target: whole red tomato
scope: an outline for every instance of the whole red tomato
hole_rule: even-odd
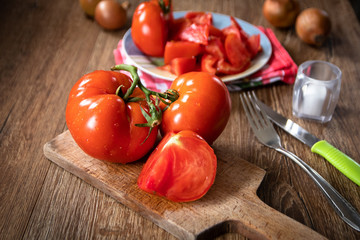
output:
[[[72,136],[81,149],[89,155],[95,158],[112,162],[123,163],[131,162],[139,159],[149,152],[154,145],[157,134],[157,127],[154,127],[149,136],[149,127],[140,127],[134,125],[147,123],[141,111],[141,106],[145,111],[149,111],[148,105],[146,101],[136,101],[134,102],[126,101],[120,96],[126,93],[132,83],[131,78],[124,74],[118,72],[108,71],[94,71],[94,72],[84,75],[73,87],[70,93],[66,110],[66,122]],[[128,99],[145,98],[144,93],[138,88],[135,89]],[[120,86],[122,86],[118,94],[116,93]]]
[[[162,57],[164,53],[164,50],[168,35],[168,29],[166,19],[162,9],[156,2],[142,2],[136,9],[133,15],[132,22],[131,32],[132,38],[136,46],[144,53],[151,56]]]
[[[163,113],[163,118],[161,126],[161,131],[163,135],[169,132],[179,132],[183,130],[191,130],[195,132],[205,139],[211,145],[223,131],[227,123],[230,116],[231,106],[231,102],[230,95],[226,86],[221,79],[212,74],[205,72],[190,72],[180,76],[173,81],[171,88],[175,90],[179,93],[179,98],[170,105]]]
[[[152,193],[163,196],[172,201],[180,202],[193,201],[202,197],[209,189],[215,180],[217,164],[217,160],[213,150],[203,138],[191,131],[182,131],[176,134],[172,133],[167,134],[152,153],[142,169],[138,179],[138,185],[140,189]]]

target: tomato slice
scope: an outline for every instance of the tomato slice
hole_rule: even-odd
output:
[[[251,36],[247,39],[247,44],[248,48],[252,55],[252,58],[256,56],[258,52],[262,51],[261,50],[260,39],[260,34],[256,34]]]
[[[226,36],[227,36],[231,34],[235,34],[236,35],[240,38],[240,33],[236,27],[229,25],[231,26],[226,27],[221,30],[224,38],[225,40]]]
[[[223,31],[217,28],[212,25],[210,25],[209,28],[209,35],[212,36],[218,37],[222,39],[224,36],[223,32],[221,32]]]
[[[182,57],[178,58],[173,58],[170,64],[171,69],[170,71],[174,74],[178,76],[182,74],[187,72],[194,71],[196,68],[196,58],[194,57]]]
[[[230,16],[231,27],[232,26],[233,26],[239,31],[241,39],[245,41],[248,37],[248,36],[245,32],[241,27],[239,23],[238,23],[234,17]]]
[[[204,54],[201,59],[201,71],[206,72],[208,72],[212,74],[216,74],[217,73],[216,64],[217,60],[218,62],[218,58],[210,54]]]
[[[180,39],[200,43],[206,45],[207,43],[207,38],[210,36],[223,37],[223,32],[212,25],[212,14],[203,12],[188,12],[184,18],[179,18],[174,21],[174,26],[170,30],[172,33],[170,39]]]
[[[168,133],[162,140],[150,156],[143,168],[138,179],[138,184],[139,188],[147,192],[162,196],[172,201],[179,202],[184,202],[193,201],[199,199],[207,193],[215,180],[217,164],[217,160],[213,150],[203,138],[191,131],[186,130],[178,133]]]
[[[226,36],[230,34],[234,34],[238,36],[242,41],[246,41],[248,37],[248,36],[245,32],[241,27],[234,17],[230,16],[230,25],[222,30],[223,34]]]
[[[187,12],[185,16],[185,18],[189,19],[192,22],[201,25],[208,24],[206,25],[211,25],[212,23],[212,14],[210,13],[202,12],[198,12],[194,11],[192,12]]]
[[[251,55],[247,49],[246,45],[245,44],[238,36],[234,34],[231,34],[226,37],[225,42],[225,49],[227,57],[230,63],[236,67],[241,67],[247,64],[251,59]]]
[[[183,17],[181,18],[173,19],[169,24],[169,32],[168,41],[174,40],[178,40],[181,32],[182,31],[188,26],[191,24],[191,21]]]
[[[192,42],[182,41],[168,41],[165,46],[164,61],[165,64],[169,64],[174,58],[185,57],[191,57],[196,56],[202,52],[202,48],[200,44]]]
[[[227,62],[223,59],[220,59],[217,63],[216,68],[217,66],[217,72],[220,74],[225,74],[227,75],[232,74],[236,74],[245,71],[250,65],[250,60],[244,63],[244,65],[240,66],[235,66]]]
[[[209,44],[204,47],[204,51],[209,54],[210,54],[219,59],[224,59],[226,58],[226,54],[225,50],[224,45],[220,38],[214,37],[213,37],[209,39],[208,43]]]
[[[168,51],[165,50],[164,63],[169,66],[163,69],[172,69],[170,62],[175,58],[191,57],[189,52],[195,52],[191,55],[201,57],[201,62],[195,67],[199,70],[213,74],[235,74],[246,70],[250,65],[251,61],[261,49],[260,40],[260,34],[250,36],[245,32],[235,18],[230,15],[230,25],[220,30],[212,25],[212,14],[204,12],[188,12],[184,17],[173,21],[173,25],[170,31],[171,33],[170,39],[178,41],[200,44],[196,47],[188,45],[185,51],[185,47],[179,45],[178,49],[170,45]],[[201,47],[201,51],[197,49]],[[173,74],[176,71],[172,70]]]
[[[201,44],[207,45],[210,29],[209,25],[207,24],[200,25],[195,23],[191,23],[190,25],[186,24],[186,26],[181,29],[177,36],[180,40],[193,42]]]

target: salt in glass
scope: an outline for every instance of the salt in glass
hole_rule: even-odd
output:
[[[315,120],[325,123],[331,120],[333,114],[339,98],[341,83],[342,72],[338,67],[331,63],[323,61],[313,60],[311,61],[307,61],[299,66],[293,92],[293,99],[292,103],[293,115],[297,117]]]

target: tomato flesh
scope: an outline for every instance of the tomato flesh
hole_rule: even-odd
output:
[[[189,69],[185,71],[203,71],[220,76],[231,74],[236,74],[244,71],[251,65],[251,61],[261,49],[260,42],[260,35],[248,36],[234,17],[230,16],[230,25],[222,29],[216,28],[213,24],[213,18],[212,13],[191,11],[186,13],[184,17],[174,19],[171,11],[167,15],[163,16],[160,11],[159,3],[155,0],[151,0],[151,2],[146,2],[139,5],[134,14],[132,28],[132,35],[135,45],[144,53],[151,56],[164,57],[164,65],[158,68],[178,75],[184,72],[180,69]],[[190,60],[191,56],[197,59],[195,67],[190,66],[194,60]],[[182,58],[176,60],[172,62],[174,58]],[[164,1],[168,5],[170,1]],[[145,35],[146,31],[150,35]],[[206,56],[211,54],[213,57]],[[214,64],[215,57],[217,59]],[[153,9],[155,6],[157,10]]]
[[[223,32],[219,29],[215,27],[212,25],[210,25],[209,30],[209,35],[211,36],[220,37],[218,38],[222,39],[224,35],[223,36]]]
[[[254,57],[258,54],[257,53],[261,51],[260,39],[260,35],[258,34],[250,36],[247,40],[247,44],[248,48],[251,53],[252,57]]]
[[[215,180],[217,164],[217,160],[213,150],[203,138],[191,131],[182,131],[176,134],[172,133],[167,134],[152,153],[142,169],[137,182],[140,189],[166,198],[172,201],[179,202],[185,202],[197,200],[206,194]]]
[[[201,71],[210,73],[215,75],[217,72],[216,63],[218,60],[218,58],[210,54],[204,54],[201,59]]]
[[[204,47],[204,51],[209,54],[210,54],[219,59],[225,59],[226,57],[226,52],[223,44],[220,38],[214,37],[212,38],[210,38],[208,43],[209,44]]]
[[[241,68],[247,65],[251,60],[251,55],[247,49],[245,43],[238,36],[234,34],[231,34],[226,37],[225,42],[225,49],[227,57],[230,63],[236,67],[240,67]]]
[[[235,66],[228,62],[223,59],[220,59],[217,63],[216,68],[217,66],[217,71],[219,74],[223,74],[227,75],[232,74],[237,74],[237,73],[245,71],[249,66],[250,65],[250,61],[244,64],[246,65]]]
[[[170,41],[166,43],[164,57],[164,62],[165,64],[169,64],[174,58],[185,57],[191,58],[192,57],[196,56],[202,52],[202,48],[200,44],[192,42],[182,41]]]
[[[207,45],[210,29],[209,25],[205,24],[206,25],[201,25],[194,23],[190,23],[192,24],[188,25],[179,32],[181,33],[178,33],[178,37],[180,40],[198,43],[200,44]]]
[[[179,57],[181,58],[176,58],[172,60],[170,64],[171,68],[170,72],[171,71],[174,74],[178,76],[184,73],[191,72],[189,71],[194,71],[196,68],[196,58],[194,57]]]
[[[191,22],[196,24],[203,25],[205,24],[210,25],[212,24],[212,13],[198,12],[191,11],[186,13],[185,18],[189,19]]]
[[[226,36],[230,34],[234,34],[238,36],[241,40],[246,41],[246,40],[248,37],[248,36],[241,27],[234,17],[230,16],[230,25],[222,30],[223,34]]]
[[[251,65],[251,61],[261,49],[260,42],[260,35],[258,34],[249,37],[234,17],[230,16],[230,25],[220,30],[212,25],[212,16],[210,13],[200,12],[188,12],[184,17],[174,20],[171,31],[170,40],[180,40],[188,42],[198,43],[203,49],[196,55],[192,55],[199,59],[196,69],[220,76],[224,75],[235,74],[245,71]],[[164,70],[169,69],[173,72],[175,71],[170,66],[162,67],[160,68]],[[169,57],[165,55],[165,65],[170,63]],[[187,51],[183,50],[183,56],[190,51]],[[186,56],[189,57],[188,53]]]

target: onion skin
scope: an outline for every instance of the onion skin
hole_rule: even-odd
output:
[[[323,45],[324,42],[330,33],[331,29],[331,22],[329,17],[327,13],[323,10],[315,8],[309,8],[302,11],[299,15],[297,19],[295,24],[296,32],[299,38],[306,43],[312,45],[319,46]]]
[[[299,14],[300,10],[299,4],[297,0],[266,0],[263,5],[263,14],[267,21],[274,26],[280,28],[284,28],[292,26],[295,23],[297,15]]]
[[[102,0],[96,5],[95,12],[95,19],[100,26],[107,30],[115,30],[119,29],[125,25],[126,24],[127,16],[126,10],[115,0]]]

